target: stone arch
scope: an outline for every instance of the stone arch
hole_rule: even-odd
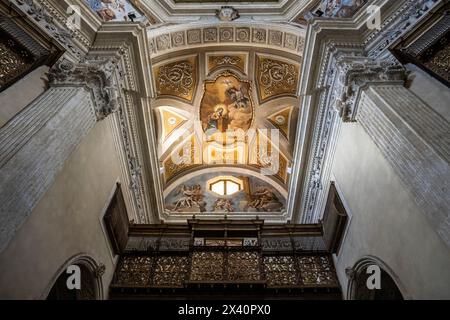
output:
[[[103,284],[102,277],[105,266],[96,262],[94,258],[87,254],[82,253],[74,256],[67,260],[58,270],[53,277],[43,296],[43,299],[52,300],[104,300]],[[65,285],[68,275],[66,271],[71,264],[80,267],[81,275],[81,289],[75,291],[68,290]]]
[[[351,268],[346,269],[346,272],[349,278],[347,290],[347,300],[401,300],[408,299],[406,291],[399,278],[388,265],[378,258],[373,256],[366,256],[361,259]],[[370,275],[366,273],[368,267],[374,265],[379,267],[381,271],[381,289],[377,290],[372,290],[368,289],[366,284],[367,280]]]

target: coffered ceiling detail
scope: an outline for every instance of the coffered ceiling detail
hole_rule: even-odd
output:
[[[157,28],[149,30],[150,51],[153,57],[167,52],[174,49],[178,50],[193,47],[202,47],[206,45],[231,46],[250,44],[257,47],[278,49],[295,54],[302,54],[304,46],[304,37],[300,34],[302,30],[292,26],[287,25],[282,28],[278,25],[264,24],[237,24],[221,24],[221,26],[205,24],[196,28],[191,27],[186,30],[186,25],[181,31],[179,26],[175,26],[164,28],[165,32],[163,32]]]

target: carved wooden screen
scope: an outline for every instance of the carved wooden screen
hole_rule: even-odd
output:
[[[128,238],[128,232],[129,224],[128,217],[124,200],[120,184],[117,184],[117,188],[104,216],[104,221],[107,231],[113,250],[115,254],[121,254],[125,248],[127,244]]]
[[[334,183],[332,183],[330,187],[328,198],[323,221],[324,234],[323,238],[331,253],[338,253],[342,240],[343,234],[344,234],[348,218],[347,213]]]
[[[10,16],[15,14],[10,7],[6,7],[0,1],[0,92],[4,90],[33,70],[38,67],[45,64],[51,66],[63,52],[53,44],[50,39],[45,38],[28,25],[26,19],[14,19]]]

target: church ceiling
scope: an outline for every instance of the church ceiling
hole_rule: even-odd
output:
[[[167,215],[206,214],[283,214],[286,209],[286,200],[289,177],[289,169],[292,165],[292,152],[300,102],[297,94],[301,67],[299,59],[282,52],[277,53],[251,48],[239,48],[227,50],[211,47],[200,50],[180,51],[180,55],[156,56],[153,60],[152,71],[156,89],[156,97],[153,108],[158,125],[157,135],[158,151],[163,184],[165,208]],[[219,185],[222,195],[211,191],[207,181],[219,176],[223,178],[223,186]],[[232,197],[226,193],[239,185],[239,189]],[[237,179],[242,183],[231,182]]]

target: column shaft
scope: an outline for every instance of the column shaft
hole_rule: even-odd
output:
[[[427,216],[434,227],[445,242],[450,246],[450,144],[449,123],[426,104],[406,88],[400,85],[376,85],[368,88],[362,94],[357,119],[392,166],[412,194],[417,204]]]
[[[81,87],[52,87],[26,108],[0,130],[0,252],[5,248],[17,230],[47,191],[66,161],[82,139],[96,123],[96,119],[91,94],[88,90]]]

